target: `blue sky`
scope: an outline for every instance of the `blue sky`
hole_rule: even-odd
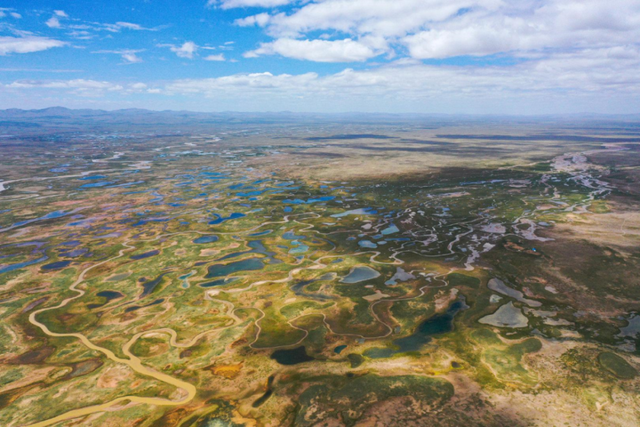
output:
[[[302,0],[114,0],[107,1],[71,0],[25,0],[0,2],[0,108],[38,108],[59,105],[75,108],[130,108],[257,111],[391,112],[533,114],[590,112],[609,113],[640,113],[640,1],[634,0]]]

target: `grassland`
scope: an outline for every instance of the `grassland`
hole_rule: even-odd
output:
[[[547,122],[505,123],[408,123],[234,123],[150,129],[120,123],[115,130],[62,123],[49,130],[31,128],[0,140],[0,330],[0,424],[8,426],[85,425],[127,426],[448,425],[637,425],[640,355],[640,214],[640,135],[630,123],[582,124]]]

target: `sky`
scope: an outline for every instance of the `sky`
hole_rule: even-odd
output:
[[[103,0],[0,0],[0,108],[42,108],[54,106],[109,109],[144,108],[159,110],[226,111],[363,112],[469,114],[572,114],[577,113],[640,114],[640,0]]]

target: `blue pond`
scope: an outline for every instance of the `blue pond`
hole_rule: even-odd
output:
[[[97,182],[88,184],[81,185],[80,188],[92,188],[103,187],[115,183],[112,181],[99,181],[101,182]]]
[[[343,278],[340,282],[350,284],[357,283],[369,280],[376,278],[380,276],[379,272],[367,266],[361,266],[357,267],[354,267],[348,275]]]
[[[255,233],[248,235],[251,237],[256,237],[265,235],[271,233],[272,231],[271,229],[260,232]]]
[[[201,244],[217,242],[220,238],[216,235],[205,235],[207,236],[202,236],[197,238],[193,240],[193,243],[197,244]]]
[[[199,284],[199,286],[203,288],[207,288],[221,286],[231,283],[238,280],[238,278],[226,278],[224,279],[219,279],[209,282]]]
[[[43,256],[43,257],[36,259],[19,263],[9,265],[2,267],[0,267],[0,274],[9,272],[41,262],[42,262],[48,259],[48,256]]]
[[[210,225],[213,225],[220,224],[226,221],[239,218],[245,217],[246,215],[242,213],[233,213],[227,217],[222,217],[218,214],[214,214],[215,217],[216,215],[216,219],[209,222]]]
[[[311,198],[305,201],[306,200],[298,199],[293,199],[295,200],[287,199],[283,200],[282,203],[289,204],[311,204],[313,203],[329,201],[335,199],[335,196],[321,196],[323,197],[315,198]]]
[[[143,253],[135,255],[131,255],[130,258],[134,260],[138,260],[148,258],[159,254],[161,252],[158,250],[154,250]]]
[[[65,260],[63,261],[59,261],[44,265],[40,268],[43,270],[49,271],[50,270],[56,270],[64,268],[71,264],[71,260]]]
[[[208,267],[208,273],[206,278],[210,278],[224,276],[240,271],[257,270],[264,268],[264,264],[261,259],[257,258],[249,258],[247,259],[227,264],[218,264]]]
[[[87,307],[90,309],[98,308],[103,306],[110,302],[111,300],[120,298],[124,296],[122,293],[116,291],[112,291],[108,290],[106,291],[102,291],[98,293],[97,294],[98,297],[106,298],[106,301],[103,303],[92,304],[88,304]]]

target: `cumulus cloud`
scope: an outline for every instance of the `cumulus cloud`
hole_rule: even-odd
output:
[[[0,37],[0,54],[2,56],[13,53],[28,53],[46,50],[51,48],[64,46],[67,44],[61,41],[45,37],[32,36],[20,37],[14,37],[6,36],[4,37]]]
[[[167,47],[179,57],[182,58],[193,59],[194,55],[200,47],[192,41],[188,41],[179,46],[174,45],[170,44],[159,44],[158,47]]]
[[[324,75],[313,73],[295,74],[249,73],[206,79],[184,79],[162,83],[145,82],[146,87],[125,84],[119,93],[154,93],[169,96],[212,97],[281,99],[285,108],[288,101],[306,98],[359,102],[363,105],[402,105],[405,100],[421,103],[444,103],[453,98],[478,100],[500,97],[515,99],[534,96],[550,99],[560,94],[568,98],[587,96],[640,97],[640,46],[640,2],[635,0],[452,0],[216,0],[208,4],[222,8],[248,8],[244,11],[233,11],[236,26],[260,28],[267,38],[243,55],[248,58],[272,55],[317,62],[370,62],[365,66],[348,68],[338,73]],[[104,24],[81,21],[53,11],[53,28],[63,27],[78,37],[89,37],[99,31],[152,30],[133,23]],[[0,54],[34,51],[59,46],[64,42],[15,32],[13,37],[0,38]],[[178,45],[157,45],[169,49],[180,58],[225,61],[224,54],[203,54],[208,47],[189,41]],[[141,62],[137,50],[108,51],[120,55],[125,63]],[[468,57],[456,62],[462,66],[445,65],[455,62],[438,60],[459,56]],[[41,86],[45,90],[82,90],[62,85],[56,88]],[[296,7],[281,8],[286,3]],[[218,53],[227,47],[220,45]]]
[[[52,16],[45,23],[48,27],[58,29],[58,28],[62,28],[61,19],[66,19],[70,17],[63,11],[61,10],[55,10]]]
[[[216,78],[198,79],[184,79],[171,82],[163,88],[168,93],[193,94],[202,94],[206,96],[212,96],[223,93],[235,93],[250,90],[254,92],[292,90],[296,88],[304,88],[308,86],[318,79],[317,73],[308,73],[300,75],[293,75],[287,74],[275,75],[269,72],[261,73],[242,74],[226,76]]]
[[[267,25],[271,19],[271,15],[267,13],[260,13],[262,14],[252,15],[244,18],[236,19],[235,24],[242,27],[255,26],[263,27]]]
[[[463,10],[480,7],[489,10],[497,9],[502,2],[498,0],[328,0],[312,1],[288,14],[282,12],[268,15],[268,19],[261,18],[262,25],[267,25],[270,34],[276,36],[294,36],[318,30],[335,30],[356,35],[367,34],[389,37],[403,36],[410,32],[421,29],[428,23],[447,20]]]
[[[570,111],[581,110],[585,104],[579,100],[589,100],[597,107],[603,100],[640,99],[640,48],[633,46],[592,48],[577,51],[554,53],[541,58],[521,62],[516,65],[474,67],[443,65],[427,65],[417,61],[399,60],[380,67],[371,67],[361,70],[348,68],[336,73],[325,75],[311,72],[299,74],[247,73],[200,79],[183,79],[166,82],[129,83],[125,85],[113,82],[87,80],[17,81],[4,87],[13,90],[43,90],[76,93],[84,96],[105,96],[113,91],[120,94],[151,93],[167,97],[166,102],[183,96],[192,99],[227,99],[232,106],[244,99],[249,105],[269,105],[286,110],[301,99],[315,99],[311,107],[331,111],[348,108],[378,111],[446,111],[446,105],[454,105],[455,111],[469,111],[471,105],[477,106],[476,112],[489,112],[489,103],[493,102],[493,112],[514,112],[509,106],[520,108],[530,102],[538,102],[542,112],[554,107],[554,100],[569,102]]]
[[[546,50],[570,50],[603,47],[621,46],[640,39],[640,3],[633,0],[539,0],[535,1],[471,0],[312,0],[288,12],[264,12],[235,20],[236,26],[262,26],[267,34],[278,40],[307,39],[321,31],[329,32],[330,38],[349,38],[359,40],[368,37],[380,38],[398,54],[407,53],[415,59],[445,58],[464,55],[483,56],[501,53],[529,53]]]
[[[59,19],[57,16],[53,16],[48,20],[47,20],[45,24],[50,28],[60,28],[62,27]]]
[[[546,97],[561,93],[581,94],[640,95],[640,51],[637,47],[589,49],[579,52],[553,54],[543,59],[526,61],[514,66],[498,66],[476,67],[427,65],[409,61],[401,61],[377,68],[362,70],[346,69],[338,73],[322,76],[315,73],[306,73],[297,75],[264,73],[241,74],[207,79],[183,79],[166,84],[163,89],[166,93],[199,94],[210,97],[231,93],[241,96],[256,97],[278,95],[292,99],[302,96],[347,98],[361,102],[367,99],[377,99],[379,103],[389,99],[400,103],[404,100],[426,101],[431,100],[445,100],[452,96],[481,100],[488,97],[511,97],[516,99],[524,94]],[[611,72],[614,63],[616,72]]]
[[[122,54],[122,58],[128,63],[139,63],[144,61],[133,52],[123,52]]]
[[[374,49],[359,42],[349,39],[331,41],[325,40],[300,40],[285,38],[269,43],[264,43],[257,49],[244,54],[245,57],[253,57],[276,54],[295,59],[309,60],[319,62],[358,62],[363,61],[378,55],[383,52],[376,52]]]

